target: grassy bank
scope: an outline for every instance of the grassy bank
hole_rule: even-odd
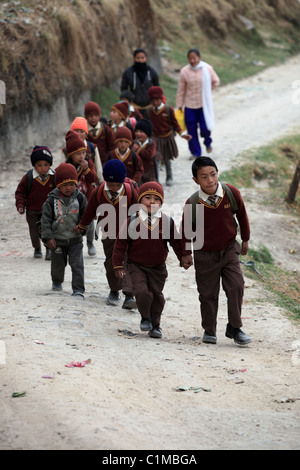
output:
[[[220,174],[220,179],[241,188],[253,188],[258,193],[262,193],[261,203],[265,205],[267,210],[293,216],[298,222],[296,226],[300,227],[300,187],[296,196],[295,202],[288,204],[285,199],[295,170],[296,164],[300,159],[300,138],[298,134],[285,139],[281,139],[268,146],[264,146],[252,152],[252,156],[248,153],[241,156],[243,164]],[[253,248],[250,241],[248,255],[242,258],[244,265],[243,269],[246,275],[260,282],[269,294],[275,300],[276,304],[284,308],[293,319],[300,321],[300,292],[299,271],[295,272],[277,266],[267,247],[263,246]],[[295,256],[292,248],[290,246],[290,255]],[[247,205],[247,194],[244,199]]]
[[[295,215],[300,218],[300,191],[298,190],[294,204],[287,204],[285,200],[295,169],[297,163],[300,159],[300,136],[297,134],[288,138],[276,140],[272,145],[262,147],[249,153],[248,151],[240,156],[244,164],[238,165],[228,171],[222,173],[221,178],[229,183],[242,187],[252,188],[258,186],[262,186],[268,191],[264,191],[264,204],[274,210],[280,210]]]

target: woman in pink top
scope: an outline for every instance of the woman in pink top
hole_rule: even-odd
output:
[[[176,107],[182,109],[185,105],[185,121],[187,128],[188,134],[192,135],[192,139],[189,142],[189,148],[192,154],[191,159],[201,156],[201,148],[198,136],[198,125],[200,129],[200,134],[204,141],[208,154],[212,151],[211,142],[212,144],[211,134],[214,124],[214,118],[212,96],[212,90],[218,86],[220,82],[219,78],[211,66],[205,62],[201,60],[199,49],[190,49],[187,55],[189,64],[182,68],[180,74],[176,100]]]

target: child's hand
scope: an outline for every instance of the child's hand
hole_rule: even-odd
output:
[[[241,255],[243,255],[243,256],[247,254],[248,250],[248,243],[247,241],[243,241],[241,247]]]
[[[182,268],[183,267],[186,271],[191,265],[192,267],[193,263],[192,255],[186,255],[182,256],[180,264]]]
[[[23,206],[19,206],[17,209],[17,210],[19,213],[20,214],[24,214],[25,212],[25,207]]]
[[[83,160],[81,163],[81,165],[84,171],[88,168],[88,161],[87,160]]]
[[[117,278],[119,279],[123,279],[123,278],[126,274],[123,268],[116,268],[118,269],[114,269],[114,273]]]
[[[73,229],[76,233],[80,234],[84,232],[85,231],[84,229],[79,227],[79,225],[77,225],[73,227]]]
[[[183,138],[188,141],[192,139],[192,136],[188,134],[184,134],[183,136],[182,134],[182,138]]]
[[[46,244],[46,245],[49,249],[54,250],[56,249],[56,243],[54,239],[49,239]]]
[[[135,151],[139,148],[139,145],[136,143],[135,142],[132,146],[132,150]]]

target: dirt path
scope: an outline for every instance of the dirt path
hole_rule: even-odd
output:
[[[139,331],[139,317],[137,313],[107,306],[105,300],[108,291],[104,273],[101,243],[97,243],[97,257],[89,258],[85,247],[86,294],[84,303],[70,297],[70,272],[68,268],[63,293],[52,293],[48,261],[34,259],[25,221],[14,209],[14,193],[17,183],[28,167],[25,163],[13,172],[2,173],[0,192],[1,230],[1,302],[0,370],[1,376],[0,403],[0,449],[106,449],[120,450],[249,449],[300,449],[300,402],[299,373],[300,327],[289,321],[280,309],[269,302],[258,282],[246,278],[243,318],[245,331],[254,341],[246,348],[239,348],[225,337],[226,317],[226,299],[221,293],[218,326],[218,342],[216,346],[202,344],[199,308],[193,270],[184,271],[179,266],[171,252],[168,261],[169,278],[165,286],[166,306],[162,320],[163,338],[155,341]],[[234,164],[237,152],[262,144],[287,133],[300,124],[299,106],[291,104],[291,83],[300,77],[300,63],[297,57],[283,67],[269,69],[256,77],[218,90],[215,95],[216,127],[214,134],[214,156],[221,171]],[[267,221],[269,238],[273,234],[271,246],[292,269],[299,269],[299,235],[294,224],[287,224],[284,217],[258,213],[257,205],[249,201],[249,211],[254,242],[265,242],[265,235],[260,225],[261,215]],[[194,189],[191,178],[188,147],[183,140],[178,140],[182,156],[174,163],[175,186],[165,189],[166,205],[172,205],[174,217],[179,217],[182,204]],[[292,265],[288,254],[286,236],[298,244]],[[66,363],[91,359],[84,368],[65,368]],[[26,396],[11,398],[15,392],[26,392]],[[186,391],[176,391],[176,387],[185,387]]]

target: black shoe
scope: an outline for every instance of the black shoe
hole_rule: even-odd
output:
[[[150,317],[149,319],[147,319],[142,317],[140,324],[140,330],[143,331],[150,331],[152,329],[152,325]]]
[[[120,298],[118,291],[110,291],[109,295],[108,295],[106,303],[107,305],[116,306],[118,305]]]
[[[228,322],[225,334],[225,336],[231,339],[234,339],[234,342],[239,345],[245,345],[250,343],[251,342],[251,338],[244,333],[240,328],[233,328]]]
[[[217,339],[216,335],[209,335],[208,333],[204,332],[202,341],[205,343],[211,344],[215,344],[217,343]]]
[[[41,247],[39,248],[35,248],[34,251],[34,258],[42,258],[42,252]]]
[[[62,284],[60,283],[53,282],[52,285],[52,290],[55,291],[62,291],[63,289]]]
[[[135,299],[131,294],[125,294],[125,299],[122,306],[123,309],[136,309],[137,307]]]
[[[162,337],[162,333],[160,327],[158,326],[154,326],[148,333],[149,336],[153,338],[160,338]]]

